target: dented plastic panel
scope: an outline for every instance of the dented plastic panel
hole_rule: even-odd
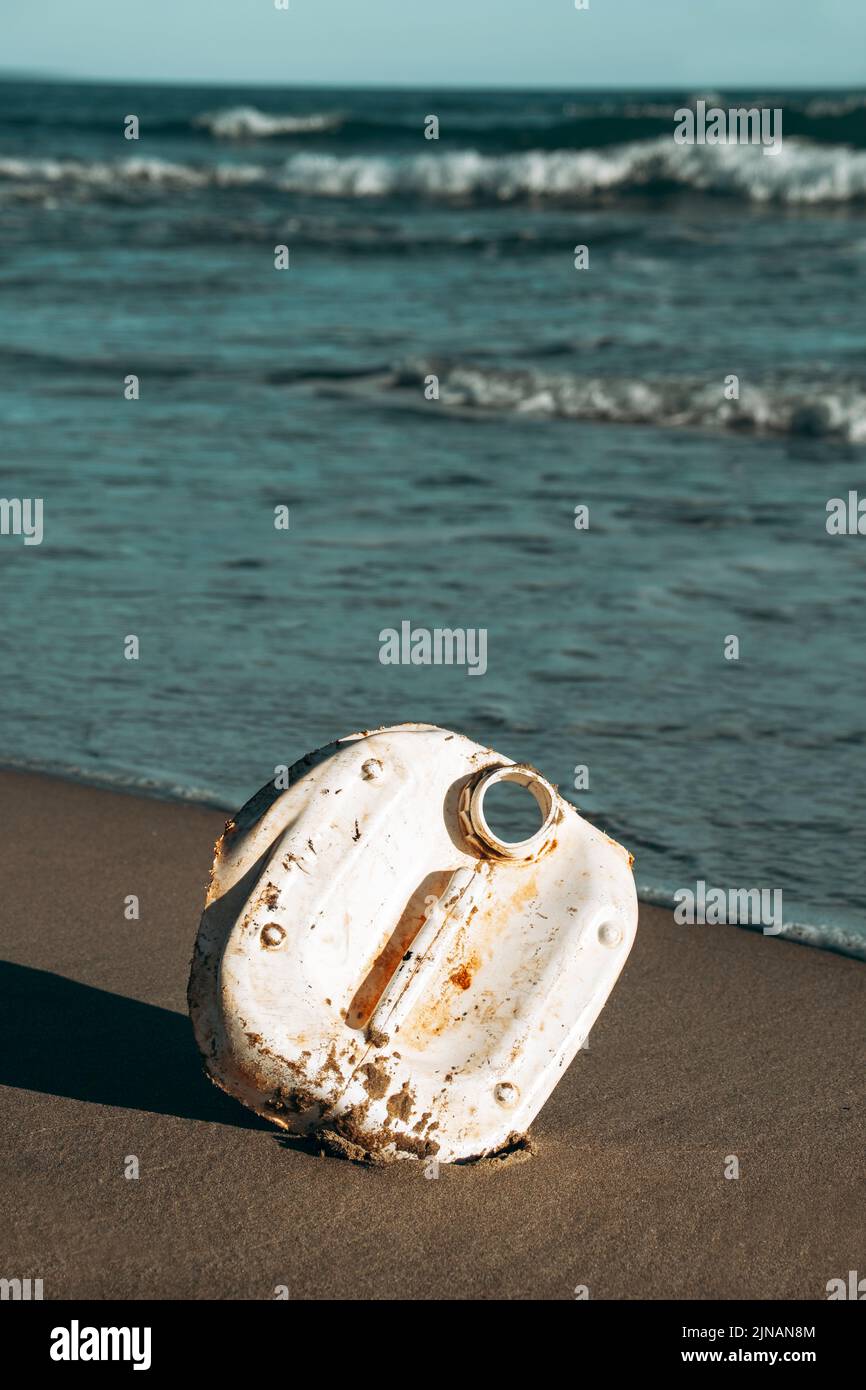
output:
[[[188,999],[197,1040],[212,1079],[252,1109],[293,1133],[317,1134],[338,1151],[376,1161],[432,1157],[448,1163],[494,1153],[524,1134],[597,1019],[632,946],[638,917],[629,853],[582,818],[539,773],[453,732],[426,725],[408,724],[343,738],[294,764],[285,791],[268,784],[229,822],[218,844],[192,966]],[[531,838],[515,843],[499,837],[489,823],[484,804],[491,787],[502,780],[519,782],[536,798],[541,824]]]

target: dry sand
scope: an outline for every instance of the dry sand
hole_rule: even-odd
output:
[[[538,1156],[511,1168],[442,1168],[434,1181],[414,1162],[376,1171],[286,1148],[277,1134],[215,1089],[201,1073],[184,1006],[188,965],[221,814],[6,772],[0,775],[2,922],[0,1093],[0,1276],[43,1278],[45,1298],[269,1298],[284,1284],[292,1297],[571,1298],[580,1284],[595,1298],[825,1298],[827,1280],[864,1266],[864,1032],[866,969],[861,963],[732,927],[678,927],[667,912],[643,907],[636,946],[600,1022],[533,1127]],[[124,898],[139,895],[141,920],[124,920]],[[740,1180],[722,1176],[730,1154],[739,1157]],[[140,1179],[123,1177],[128,1155],[138,1156]]]

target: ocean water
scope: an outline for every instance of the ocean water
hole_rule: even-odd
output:
[[[827,535],[826,501],[866,487],[866,94],[345,92],[111,87],[7,81],[0,92],[1,496],[43,498],[43,544],[0,535],[0,761],[236,807],[284,764],[341,733],[407,719],[445,724],[539,767],[574,803],[633,850],[639,892],[660,902],[694,884],[782,889],[787,936],[866,957],[864,705],[866,670],[866,537]],[[782,107],[784,148],[675,146],[673,110],[701,94],[718,104]],[[378,633],[402,623],[488,630],[488,670],[381,665]],[[290,247],[290,270],[274,270],[274,245]],[[123,399],[126,374],[140,376],[140,400]],[[122,138],[127,114],[140,117],[140,140]],[[125,635],[139,636],[140,660],[124,660]],[[440,140],[423,139],[426,115],[439,116]],[[589,246],[589,270],[574,269],[574,246]],[[290,530],[274,530],[277,505],[290,507]],[[740,661],[723,658],[728,634],[740,638]],[[723,397],[728,375],[740,377],[740,401]],[[589,506],[589,530],[575,530],[574,507]],[[589,789],[574,791],[575,766],[589,767]],[[423,398],[429,373],[440,378],[440,400]]]

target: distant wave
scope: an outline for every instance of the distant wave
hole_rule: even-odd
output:
[[[329,133],[339,129],[344,119],[340,113],[314,113],[305,115],[293,114],[273,115],[250,106],[237,106],[214,112],[206,112],[195,118],[192,123],[193,127],[207,129],[215,138],[231,139],[254,138],[271,138],[286,135]]]
[[[801,107],[794,106],[795,110],[800,109],[808,116],[815,119],[830,118],[849,115],[857,112],[866,111],[866,93],[854,93],[842,95],[817,97],[807,100]]]
[[[589,376],[443,362],[433,358],[405,364],[386,376],[357,378],[356,389],[366,391],[411,393],[412,401],[423,402],[423,386],[430,373],[438,376],[441,407],[459,413],[513,415],[534,418],[650,425],[663,428],[698,428],[833,439],[855,443],[866,443],[866,386],[860,382],[834,382],[825,386],[793,381],[742,383],[740,401],[725,400],[720,381]]]
[[[866,154],[840,146],[822,146],[787,140],[778,156],[768,158],[758,146],[676,146],[669,137],[599,150],[531,152],[488,156],[473,150],[405,156],[342,156],[320,153],[298,153],[275,165],[231,163],[180,163],[164,159],[135,157],[117,161],[82,161],[69,159],[0,157],[0,184],[27,185],[32,193],[44,187],[92,190],[100,196],[134,189],[165,190],[244,187],[259,184],[276,190],[309,197],[349,199],[416,199],[477,203],[548,202],[569,205],[633,194],[653,195],[679,191],[790,205],[841,204],[866,202]]]
[[[602,147],[667,135],[673,127],[674,113],[685,105],[693,107],[698,94],[666,93],[585,96],[516,94],[463,100],[453,94],[430,94],[396,103],[392,94],[384,101],[336,92],[317,99],[327,104],[332,99],[336,106],[306,111],[262,109],[253,92],[229,105],[196,111],[196,93],[173,94],[167,105],[145,97],[147,134],[172,139],[197,133],[215,140],[294,141],[307,137],[338,136],[342,146],[383,149],[417,144],[427,111],[439,113],[444,136],[452,146],[475,147],[487,152],[507,152]],[[699,95],[708,105],[782,108],[786,136],[866,147],[866,94],[861,92],[722,94],[705,91]],[[57,130],[58,114],[49,90],[48,99],[23,106],[0,101],[0,130]],[[83,107],[63,107],[63,131],[116,132],[117,113],[89,99]]]
[[[470,118],[465,111],[444,109],[441,118],[448,140],[484,148],[549,150],[584,145],[588,128],[592,140],[603,146],[628,140],[649,140],[672,128],[677,109],[694,106],[698,93],[687,96],[621,97],[550,101],[544,111],[527,110],[525,104],[492,102],[489,110],[476,109]],[[420,105],[417,112],[387,113],[347,109],[306,114],[266,112],[252,105],[238,105],[194,116],[191,125],[221,139],[264,139],[340,132],[355,143],[419,138],[423,119]],[[791,136],[822,141],[842,139],[861,148],[866,142],[866,92],[790,96],[766,93],[751,97],[705,92],[699,94],[708,106],[781,107],[784,124]],[[425,109],[439,110],[435,98]]]

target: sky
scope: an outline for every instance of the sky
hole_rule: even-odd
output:
[[[866,0],[589,0],[589,10],[577,11],[574,0],[289,0],[289,11],[279,10],[271,0],[0,0],[0,67],[6,72],[128,80],[245,84],[374,86],[605,87],[613,89],[699,86],[854,87],[866,85]]]

